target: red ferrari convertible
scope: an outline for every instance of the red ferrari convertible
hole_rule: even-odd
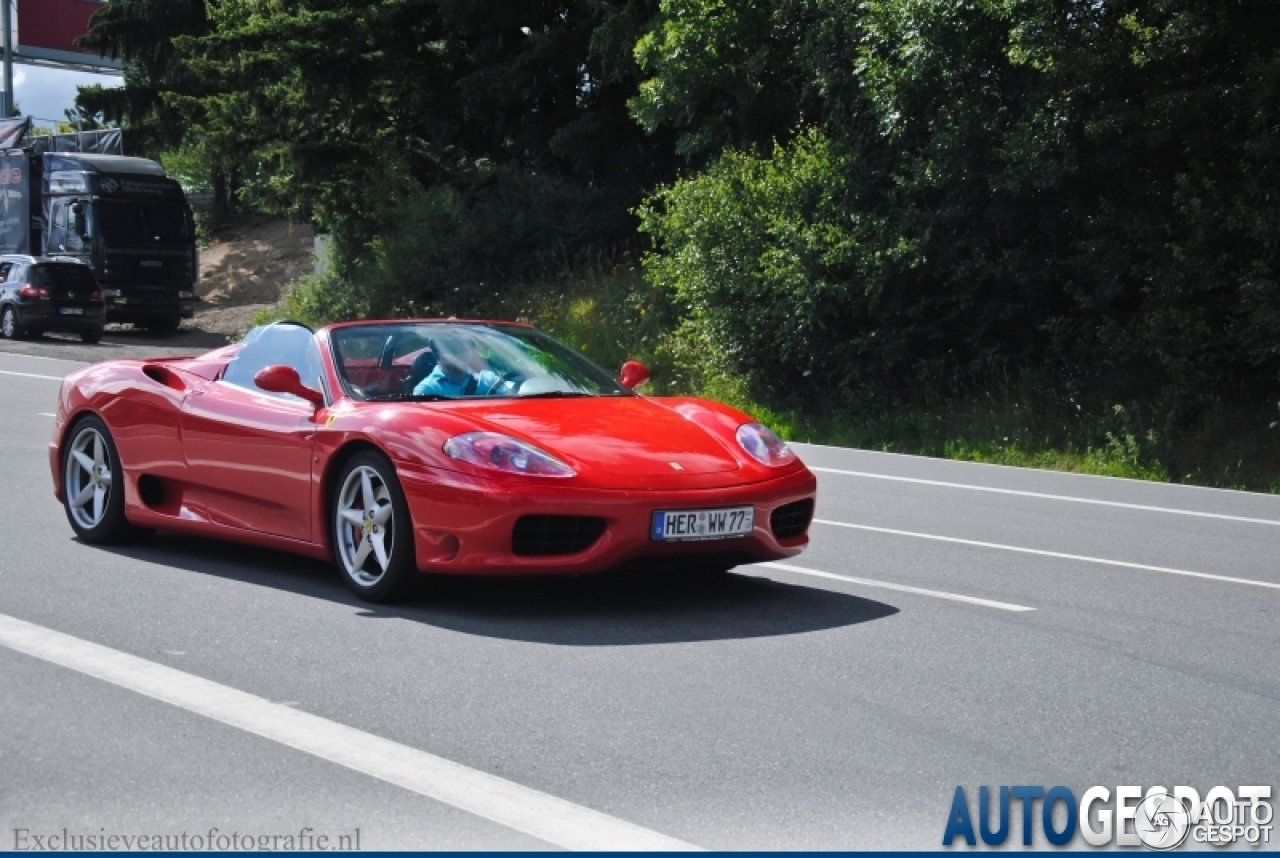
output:
[[[641,363],[627,362],[619,379],[535,328],[513,323],[444,320],[356,322],[312,330],[287,321],[256,328],[242,341],[199,357],[109,361],[73,373],[63,382],[49,453],[55,491],[77,536],[89,543],[121,541],[163,529],[237,540],[334,560],[347,584],[364,600],[386,600],[418,572],[482,575],[577,574],[627,567],[715,570],[795,555],[805,547],[817,489],[814,476],[772,431],[731,407],[693,398],[640,396],[633,391],[649,375]]]

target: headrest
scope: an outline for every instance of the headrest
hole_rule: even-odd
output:
[[[434,369],[438,362],[435,354],[433,350],[428,349],[421,352],[415,358],[411,366],[410,377],[423,377]]]

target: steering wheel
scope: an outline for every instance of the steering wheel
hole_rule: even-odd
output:
[[[517,392],[520,386],[525,379],[521,373],[514,371],[509,371],[502,374],[498,380],[491,386],[486,395],[490,396],[497,395],[511,395]]]

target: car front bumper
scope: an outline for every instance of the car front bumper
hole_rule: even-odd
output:
[[[622,567],[728,566],[786,558],[799,554],[808,543],[807,531],[790,538],[776,539],[771,526],[771,515],[777,507],[816,496],[816,478],[804,468],[772,480],[713,489],[640,491],[567,488],[551,480],[539,480],[533,485],[497,485],[458,474],[418,474],[400,467],[399,473],[413,520],[417,566],[421,571],[486,576],[565,575],[587,574]],[[586,516],[604,518],[605,532],[586,549],[572,554],[518,555],[513,551],[513,533],[517,520],[526,515]],[[755,509],[753,530],[747,536],[687,542],[658,542],[649,536],[654,511],[717,509],[749,505]]]

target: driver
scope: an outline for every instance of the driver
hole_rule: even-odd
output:
[[[434,395],[453,398],[458,396],[488,395],[501,381],[499,374],[488,368],[476,352],[474,341],[469,337],[451,337],[439,338],[432,345],[438,361],[434,369],[413,388],[413,395]]]

